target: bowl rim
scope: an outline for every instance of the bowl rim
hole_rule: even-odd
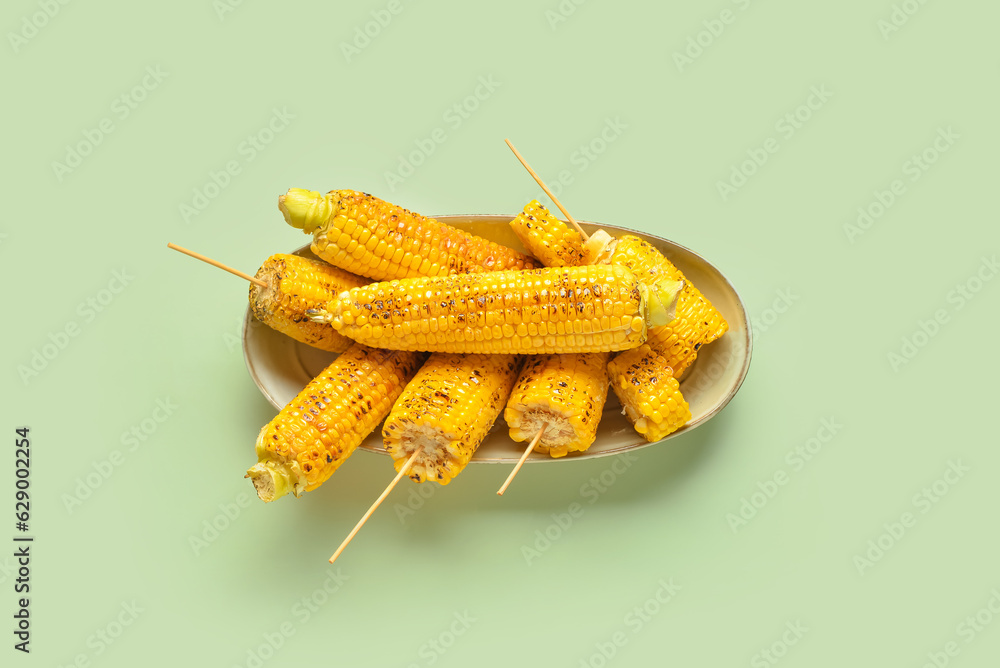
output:
[[[583,220],[576,220],[583,228],[614,230],[617,238],[624,234],[638,234],[652,238],[690,254],[715,271],[735,296],[745,327],[744,343],[746,352],[736,380],[731,389],[710,411],[658,441],[649,442],[636,432],[636,441],[607,450],[580,452],[557,458],[533,452],[524,463],[557,462],[600,458],[614,456],[660,444],[687,433],[704,424],[724,409],[740,390],[749,371],[753,349],[752,322],[742,296],[729,279],[717,266],[686,246],[652,233],[609,224],[601,224]],[[249,324],[255,319],[249,304],[245,312],[241,333],[244,363],[250,376],[266,399],[280,411],[283,407],[265,387],[260,378],[248,351],[247,340]],[[509,223],[516,216],[501,214],[446,214],[427,217],[441,222],[456,223],[488,222],[493,223]],[[518,461],[519,455],[478,460],[475,452],[469,463],[486,464],[512,464]],[[389,456],[383,446],[374,447],[363,442],[356,448]],[[290,252],[296,254],[310,250],[310,242]]]

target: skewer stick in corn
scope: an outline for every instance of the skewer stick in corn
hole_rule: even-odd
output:
[[[423,451],[418,461],[412,464],[409,476],[416,482],[432,481],[445,486],[464,469],[502,411],[524,359],[517,355],[492,355],[439,353],[431,356],[404,389],[385,422],[382,432],[385,448],[393,458],[397,469],[405,464],[413,451]]]
[[[263,288],[267,288],[269,286],[263,281],[206,256],[182,247],[172,243],[167,243],[168,247],[212,265],[253,283]]]
[[[376,500],[357,524],[330,558],[328,562],[333,563],[340,555],[370,517],[378,507],[399,482],[409,471],[415,461],[422,451],[422,448],[418,448],[409,458],[380,496]]]
[[[261,322],[282,333],[310,346],[331,352],[343,352],[353,344],[352,340],[338,333],[330,327],[310,321],[307,311],[323,305],[345,290],[365,284],[366,280],[323,262],[291,254],[275,254],[266,259],[255,276],[263,280],[268,287],[250,286],[249,299],[252,313]]]
[[[510,223],[511,228],[528,251],[541,261],[546,267],[573,266],[588,264],[584,241],[580,234],[562,221],[558,220],[538,200],[531,200]]]
[[[210,258],[171,243],[169,247],[223,269],[251,282],[249,297],[251,312],[262,323],[302,343],[330,352],[343,352],[353,344],[352,340],[338,333],[330,327],[310,320],[307,311],[322,306],[345,290],[362,285],[367,282],[359,277],[322,262],[291,254],[275,254],[266,259],[254,277],[250,276]]]
[[[588,236],[532,168],[526,162],[509,140],[504,140],[521,163],[576,229],[574,230],[556,218],[537,200],[532,200],[510,224],[513,230],[527,250],[547,266],[569,266],[608,263],[616,240],[602,228]]]
[[[504,416],[512,439],[520,442],[530,439],[540,430],[545,430],[544,438],[537,444],[536,451],[555,458],[586,450],[594,443],[608,393],[609,378],[607,368],[609,352],[548,355],[535,355],[528,358],[519,376],[505,410]]]
[[[524,464],[527,458],[537,445],[545,430],[543,426],[536,434],[522,454],[518,462],[501,487],[497,492],[498,495],[502,496]]]
[[[516,148],[512,144],[509,139],[504,139],[505,142],[520,162],[566,218],[576,229],[585,241],[589,238],[577,221],[573,218],[536,172],[530,166]]]

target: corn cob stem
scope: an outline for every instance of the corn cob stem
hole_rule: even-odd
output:
[[[534,449],[540,440],[545,430],[544,428],[540,429],[524,451],[516,465],[509,475],[505,482],[497,492],[498,495],[502,496],[524,464],[527,458]]]
[[[331,200],[323,196],[319,192],[296,188],[292,188],[278,198],[279,208],[286,222],[294,228],[301,229],[308,234],[312,233],[329,219],[335,208]]]
[[[213,259],[172,243],[167,243],[168,247],[224,270],[259,286],[266,289],[269,286],[265,282]]]
[[[422,452],[422,447],[415,450],[380,496],[376,500],[334,553],[329,560],[331,564],[336,560],[359,531],[369,518],[399,482],[409,471],[416,459]]]
[[[244,477],[251,479],[260,498],[266,502],[270,502],[292,491],[294,486],[286,469],[277,467],[271,462],[259,462],[249,469]]]
[[[508,139],[504,139],[507,145],[536,182],[567,219],[576,229],[586,243],[589,238],[577,221],[573,218],[536,172],[531,167]]]

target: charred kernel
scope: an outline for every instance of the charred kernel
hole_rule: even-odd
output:
[[[511,355],[445,354],[432,355],[403,392],[386,421],[383,433],[386,449],[393,456],[398,470],[420,444],[425,448],[411,470],[411,478],[417,481],[428,479],[447,484],[466,465],[499,414],[516,377],[522,358]]]
[[[431,273],[436,275],[445,273],[533,267],[536,263],[525,255],[429,218],[425,218],[367,194],[348,190],[332,191],[325,195],[310,191],[293,189],[280,199],[279,204],[288,222],[314,236],[312,251],[323,259],[344,269],[378,280]]]
[[[625,352],[612,359],[608,366],[612,386],[634,428],[650,442],[658,441],[678,429],[691,419],[690,410],[679,389],[679,385],[665,357],[659,354],[647,343],[637,348]]]
[[[518,441],[532,440],[541,428],[543,432],[535,451],[557,457],[589,448],[594,441],[608,386],[607,363],[608,353],[596,353],[541,355],[533,357],[519,377],[505,411],[511,438]]]
[[[325,323],[314,322],[305,314],[308,310],[320,308],[346,290],[363,285],[365,280],[324,263],[295,255],[277,254],[265,260],[255,277],[267,284],[267,289],[251,282],[249,294],[251,311],[259,321],[305,344],[332,352],[341,352],[349,347],[352,342]]]
[[[619,239],[611,258],[611,263],[628,268],[642,280],[658,281],[663,279],[684,280],[684,285],[677,298],[675,319],[665,326],[650,328],[647,342],[657,352],[665,357],[675,374],[679,375],[693,362],[701,346],[711,342],[723,335],[728,329],[728,324],[722,315],[696,287],[684,277],[682,272],[650,244],[633,235],[623,235]]]
[[[332,474],[388,413],[391,405],[424,358],[424,354],[396,351],[378,350],[355,343],[319,375],[268,424],[261,430],[256,447],[259,463],[248,471],[262,500],[269,501],[289,490],[296,495],[316,488]],[[366,412],[355,407],[357,394],[379,404],[380,410]],[[291,489],[275,489],[273,472],[279,472],[288,479]],[[317,412],[320,402],[324,406]]]
[[[395,349],[475,353],[501,353],[515,349],[534,354],[573,352],[601,352],[631,349],[644,341],[646,336],[645,303],[639,291],[630,289],[638,280],[629,270],[609,265],[471,274],[458,276],[415,278],[364,286],[329,302],[326,316],[336,330],[362,343]],[[413,304],[403,311],[391,307],[406,294]],[[393,327],[374,328],[375,321],[385,323],[391,319]]]

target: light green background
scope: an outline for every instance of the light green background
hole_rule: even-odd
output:
[[[597,646],[620,633],[628,640],[606,665],[771,666],[757,653],[782,641],[787,622],[809,629],[779,662],[786,666],[921,665],[955,640],[955,667],[988,666],[1000,653],[1000,618],[969,638],[956,627],[989,603],[1000,580],[997,532],[996,338],[1000,281],[994,279],[959,310],[952,291],[998,252],[998,5],[982,1],[899,3],[917,12],[886,39],[877,24],[893,14],[892,2],[585,2],[553,28],[547,15],[559,2],[402,1],[402,11],[349,63],[341,48],[387,3],[244,2],[221,16],[209,0],[157,4],[97,0],[64,5],[29,41],[4,51],[3,205],[0,244],[5,289],[3,410],[9,448],[0,461],[5,543],[12,529],[13,429],[28,424],[32,435],[32,655],[3,648],[4,665],[68,665],[80,654],[95,666],[239,665],[285,622],[295,631],[264,665],[417,666],[602,665]],[[246,284],[165,249],[171,240],[251,271],[268,255],[306,242],[280,220],[274,199],[288,187],[363,189],[423,213],[512,213],[538,191],[501,142],[509,136],[547,179],[571,173],[561,198],[576,216],[664,235],[701,253],[731,277],[759,324],[750,374],[725,412],[691,434],[648,449],[593,505],[580,487],[609,469],[609,459],[526,468],[503,500],[494,494],[507,468],[474,465],[402,522],[397,512],[414,486],[398,488],[336,565],[348,580],[306,621],[293,607],[328,578],[327,557],[392,475],[387,458],[360,452],[322,490],[267,506],[254,500],[198,554],[190,543],[224,508],[253,494],[243,477],[258,429],[274,414],[246,373],[236,338],[246,299]],[[716,184],[772,136],[780,149],[725,202]],[[448,139],[394,191],[383,176],[439,126]],[[230,160],[242,170],[203,211],[186,223],[179,209]],[[899,177],[907,190],[852,244],[844,227]],[[52,165],[107,117],[115,127],[77,168],[60,180]],[[780,469],[789,481],[737,532],[726,519]],[[854,559],[907,511],[917,520],[875,564],[861,572]],[[948,319],[912,360],[894,370],[888,357],[941,308]],[[521,551],[576,501],[584,513],[530,565]],[[37,376],[24,381],[17,370],[71,322],[81,329]],[[784,460],[831,417],[843,427],[800,472]],[[906,162],[932,145],[940,127],[960,137],[915,183],[904,173]],[[726,8],[734,20],[681,72],[673,58]],[[124,462],[71,513],[64,498],[117,449]],[[926,514],[911,498],[945,474],[951,459],[970,468]],[[775,124],[806,101],[814,85],[833,94],[790,139]],[[295,117],[251,162],[239,145],[267,125],[275,107]],[[150,418],[159,398],[177,409],[133,452],[121,443],[122,433]],[[142,82],[147,66],[168,74],[125,119],[111,105]],[[475,91],[480,76],[500,84],[458,128],[444,114]],[[608,118],[628,126],[585,170],[576,151],[599,136]],[[626,617],[672,579],[682,589],[640,628]],[[122,269],[135,278],[94,318],[83,308]],[[40,5],[18,0],[4,4],[2,27],[18,34]],[[110,646],[95,639],[133,600],[143,610]],[[427,646],[466,612],[477,620],[440,656]],[[0,560],[0,608],[9,625],[15,599],[10,558]],[[794,296],[785,313],[770,312],[781,290]]]

